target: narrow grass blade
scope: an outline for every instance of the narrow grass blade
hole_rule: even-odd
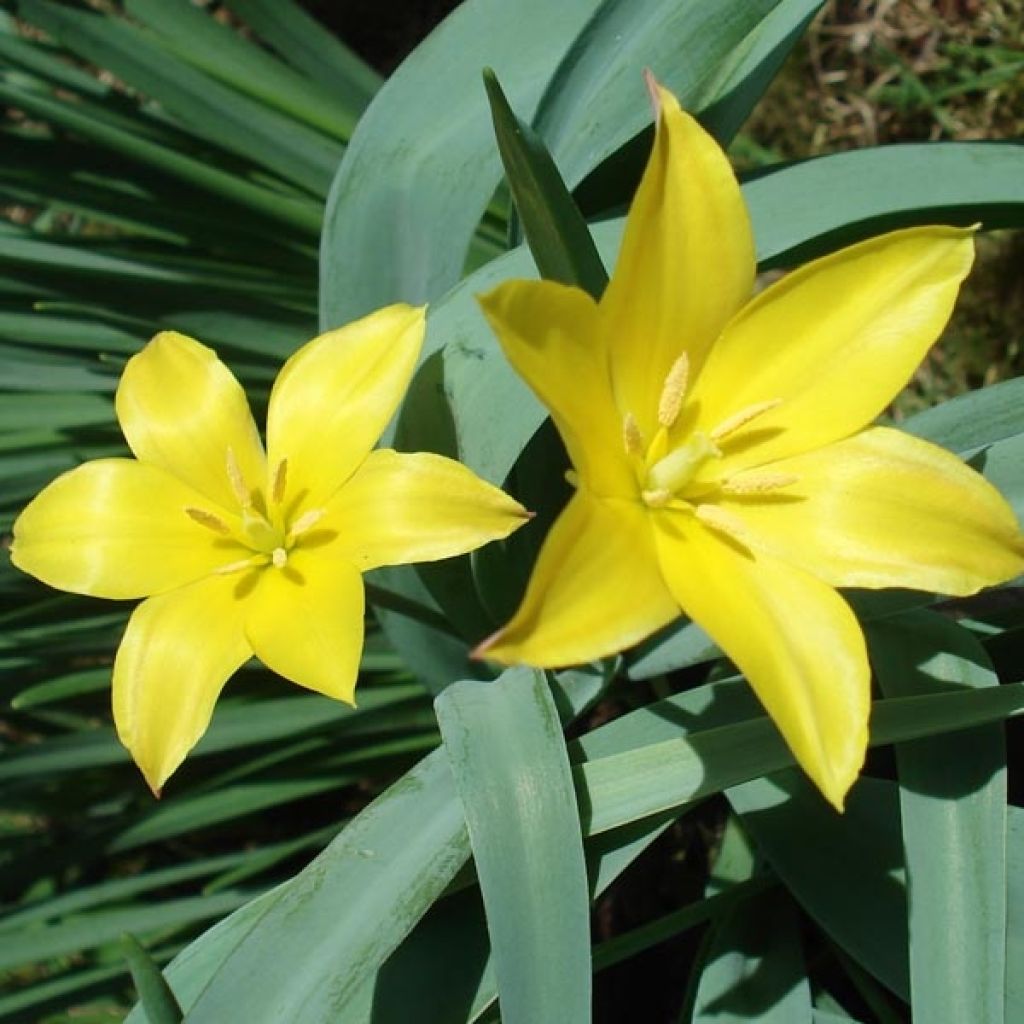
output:
[[[284,181],[293,182],[317,196],[325,196],[343,150],[336,141],[221,84],[185,62],[123,20],[89,14],[57,5],[45,0],[19,0],[19,15],[51,34],[72,52],[114,73],[166,109],[185,130],[276,173]]]
[[[227,6],[234,11],[291,65],[319,84],[358,116],[383,83],[380,76],[356,54],[312,17],[305,8],[292,0],[227,0]]]
[[[237,31],[218,21],[206,11],[194,5],[169,5],[161,0],[128,0],[124,7],[128,15],[154,29],[176,56],[241,92],[296,119],[331,135],[343,142],[349,138],[363,106],[347,106],[343,99],[276,59],[256,42],[245,38]]]

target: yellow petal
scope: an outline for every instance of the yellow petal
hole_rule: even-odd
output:
[[[214,705],[226,681],[253,654],[242,629],[241,603],[236,596],[239,577],[217,575],[142,602],[132,615],[115,660],[113,675],[113,707],[116,730],[156,794],[208,728]]]
[[[870,423],[903,387],[947,322],[961,282],[974,260],[971,231],[944,227],[925,227],[899,231],[865,241],[806,265],[765,290],[732,321],[715,345],[691,398],[700,407],[696,427],[709,431],[732,416],[766,402],[778,402],[729,439],[723,469],[760,464],[813,449],[850,435]]]
[[[373,451],[329,503],[324,517],[316,523],[316,533],[336,532],[337,540],[331,544],[331,555],[344,557],[364,571],[375,567],[438,560],[471,551],[493,540],[504,538],[528,520],[530,514],[504,492],[480,479],[463,465],[445,457],[428,453],[400,454],[388,449]]]
[[[803,571],[760,553],[753,556],[692,520],[668,513],[656,517],[656,537],[661,567],[669,587],[683,609],[700,624],[745,675],[798,761],[829,801],[841,811],[846,792],[858,774],[866,751],[870,676],[863,635],[853,613],[835,590]]]
[[[424,339],[425,308],[396,304],[375,312],[344,327],[324,333],[298,350],[284,365],[274,385],[269,403],[267,437],[268,455],[272,470],[287,458],[287,498],[302,496],[303,508],[320,507],[352,473],[374,445],[397,408],[410,381]]]
[[[360,574],[355,567],[343,561],[324,557],[324,551],[293,551],[285,566],[261,571],[251,592],[246,598],[245,629],[257,657],[275,672],[294,683],[334,698],[353,703],[363,639],[364,591]]]
[[[602,324],[607,332],[614,385],[621,412],[631,412],[648,440],[656,428],[659,397],[671,368],[685,350],[692,375],[698,374],[707,352],[726,323],[750,296],[755,274],[755,249],[748,216],[735,176],[723,151],[666,89],[655,87],[658,113],[654,147],[628,215],[624,238],[615,271],[601,303]]]
[[[54,587],[71,592],[116,599],[150,596],[191,582],[245,555],[245,548],[192,519],[185,509],[209,507],[212,503],[158,467],[128,459],[107,459],[91,461],[59,476],[30,503],[15,522],[11,557],[16,566]]]
[[[263,488],[266,474],[263,451],[244,391],[213,350],[186,336],[172,332],[161,332],[127,363],[117,390],[116,411],[129,446],[140,460],[161,467],[225,509],[237,509],[238,503],[227,468],[229,448],[249,488]]]
[[[509,281],[478,299],[512,367],[520,374],[550,412],[578,474],[589,488],[605,495],[633,493],[636,488],[623,441],[623,420],[613,401],[605,351],[602,344],[597,305],[587,294],[576,288],[549,281]]]
[[[554,524],[543,545],[520,607],[507,625],[478,648],[475,655],[505,663],[526,663],[542,667],[559,667],[589,661],[624,650],[650,635],[679,615],[679,609],[660,576],[646,511],[640,505],[624,501],[604,502],[581,490],[576,493]]]
[[[963,596],[1024,573],[1024,544],[1013,512],[995,488],[955,456],[937,446],[892,429],[872,428],[830,446],[771,465],[771,470],[797,477],[795,484],[759,500],[754,496],[725,501],[743,520],[758,546],[778,557],[801,566],[835,586],[904,587]]]

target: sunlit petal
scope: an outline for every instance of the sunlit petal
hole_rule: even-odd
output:
[[[237,509],[238,503],[228,471],[229,448],[249,488],[263,488],[266,474],[263,450],[243,389],[213,350],[188,337],[172,332],[162,332],[127,362],[117,390],[116,411],[129,446],[140,460],[163,468],[225,509]]]
[[[710,431],[733,415],[766,402],[778,402],[733,436],[726,448],[723,470],[762,463],[813,449],[854,433],[880,414],[907,381],[947,322],[961,282],[974,259],[971,231],[944,227],[924,227],[899,231],[865,241],[803,266],[760,294],[728,326],[711,353],[692,396],[698,408],[695,428]]]
[[[610,351],[613,378],[621,412],[631,412],[648,438],[655,430],[659,393],[672,366],[684,350],[688,354],[691,376],[696,376],[713,341],[751,292],[755,270],[755,252],[749,219],[736,178],[723,151],[666,89],[655,87],[658,112],[654,149],[628,215],[624,238],[615,271],[601,303],[602,324]]]
[[[259,659],[275,672],[296,684],[353,704],[363,640],[364,590],[359,570],[346,562],[317,556],[317,550],[295,552],[284,568],[261,571],[245,601],[245,631]]]
[[[669,513],[655,517],[658,554],[665,579],[684,611],[700,624],[742,671],[785,738],[799,763],[833,805],[841,809],[846,792],[861,768],[866,748],[870,674],[862,632],[851,610],[832,588],[800,569],[759,553],[754,556],[693,520]]]
[[[774,464],[771,470],[795,476],[797,482],[775,495],[726,500],[765,550],[803,568],[836,586],[904,587],[962,596],[1024,573],[1024,547],[1013,512],[995,488],[955,456],[941,448],[893,429],[872,428],[835,444]]]
[[[15,523],[11,556],[15,565],[50,585],[71,592],[115,599],[150,596],[195,580],[243,556],[245,550],[235,542],[197,523],[185,510],[212,505],[209,501],[158,467],[127,459],[105,459],[88,462],[58,477],[30,502]]]
[[[604,502],[581,490],[574,495],[545,540],[522,603],[510,623],[478,648],[477,655],[505,663],[525,663],[545,667],[558,667],[592,660],[629,648],[679,615],[679,609],[660,576],[648,519],[641,506],[625,501]]]
[[[426,453],[402,454],[389,450],[373,451],[329,503],[324,517],[316,523],[309,540],[331,540],[331,556],[341,555],[363,571],[381,566],[433,561],[472,551],[489,541],[504,538],[528,520],[530,514],[501,490],[485,482],[461,464],[442,456]]]
[[[389,306],[341,328],[327,332],[300,348],[284,365],[274,385],[270,400],[267,431],[268,456],[272,469],[287,459],[287,499],[301,499],[304,508],[322,505],[351,474],[375,444],[400,403],[410,379],[423,342],[426,310],[400,304]]]
[[[113,673],[113,711],[118,734],[154,791],[158,792],[206,730],[216,701],[226,681],[253,654],[242,627],[241,604],[235,595],[239,580],[234,576],[214,575],[182,588],[145,600],[133,613],[116,657]]]
[[[625,457],[621,417],[613,401],[606,355],[600,340],[598,306],[581,290],[550,281],[509,281],[478,299],[509,361],[547,407],[565,443],[572,463],[589,488],[603,494],[619,494],[633,487],[633,477]]]

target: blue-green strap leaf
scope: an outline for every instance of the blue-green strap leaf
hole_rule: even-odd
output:
[[[435,704],[444,742],[467,821],[495,962],[502,1019],[511,1024],[589,1024],[591,983],[588,888],[578,808],[558,713],[543,674],[533,669],[511,669],[492,683],[459,682],[446,689]]]
[[[1006,902],[1006,745],[1002,724],[993,724],[944,736],[896,745],[903,837],[909,888],[910,985],[914,1017],[938,1024],[953,1024],[966,1020],[983,1024],[1002,1024],[1004,1017]],[[999,686],[981,643],[951,620],[924,610],[870,626],[868,633],[874,667],[882,692],[894,697]]]

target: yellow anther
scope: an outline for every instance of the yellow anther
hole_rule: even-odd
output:
[[[787,487],[797,482],[800,478],[794,474],[767,472],[763,473],[753,472],[730,478],[722,482],[721,488],[724,493],[734,495],[751,495],[764,493]]]
[[[713,440],[718,441],[727,437],[760,416],[782,404],[782,399],[773,399],[753,404],[728,417],[712,430],[710,435]]]
[[[688,384],[690,365],[688,356],[684,351],[672,365],[665,379],[658,407],[658,422],[666,428],[671,427],[677,419],[680,413]]]
[[[742,520],[730,512],[718,506],[707,504],[701,504],[696,507],[695,512],[696,518],[709,528],[747,546],[749,534]]]
[[[273,550],[271,557],[272,563],[276,569],[284,567],[287,562],[288,557],[287,552],[283,547],[278,547]]]
[[[228,447],[226,455],[226,468],[232,490],[243,509],[250,507],[251,503],[251,494],[245,483],[240,467],[232,448]]]
[[[281,504],[283,500],[286,487],[287,477],[287,459],[282,459],[278,464],[275,471],[271,491],[272,497],[275,504]]]
[[[579,485],[579,477],[577,472],[572,469],[567,469],[564,474],[564,478],[569,485],[574,489],[578,489]]]
[[[626,454],[630,456],[643,457],[645,450],[644,437],[636,420],[631,412],[627,412],[623,420],[623,441]]]
[[[193,507],[185,507],[186,514],[197,523],[221,535],[230,535],[231,532],[229,526],[221,518],[214,514],[205,510]]]
[[[309,509],[296,520],[289,530],[289,537],[294,538],[306,532],[322,519],[324,513],[324,509]]]

